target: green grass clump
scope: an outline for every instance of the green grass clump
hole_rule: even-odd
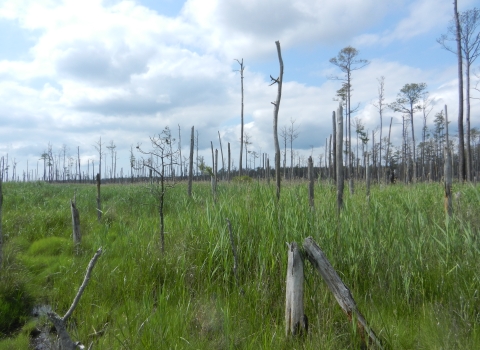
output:
[[[159,220],[156,199],[146,185],[102,185],[103,221],[97,222],[95,185],[4,184],[5,273],[0,274],[0,304],[9,295],[9,313],[17,313],[15,327],[0,309],[0,322],[8,323],[10,337],[0,341],[0,348],[18,348],[26,335],[18,330],[28,320],[33,304],[48,304],[62,316],[68,309],[84,277],[86,267],[98,247],[105,249],[97,263],[88,286],[69,324],[71,337],[100,349],[153,349],[176,348],[215,349],[298,349],[358,349],[360,337],[354,324],[350,323],[310,263],[305,263],[305,309],[310,323],[310,334],[304,339],[286,339],[284,333],[285,279],[287,258],[285,242],[301,242],[310,235],[315,239],[354,296],[360,310],[387,347],[394,349],[480,348],[480,273],[480,223],[477,212],[480,201],[480,191],[474,186],[456,184],[453,190],[461,194],[454,203],[454,217],[446,219],[443,207],[443,186],[439,184],[372,186],[370,198],[366,198],[364,184],[358,183],[353,197],[345,190],[344,209],[338,218],[336,212],[336,189],[332,184],[319,182],[315,185],[315,208],[309,208],[307,183],[282,184],[281,200],[277,203],[275,185],[248,181],[219,182],[216,199],[212,198],[210,183],[194,183],[192,198],[188,197],[185,183],[165,192],[165,254],[160,253]],[[81,219],[82,242],[78,250],[73,247],[69,202],[75,192]],[[234,261],[226,219],[230,220],[238,255],[238,277],[233,272]]]

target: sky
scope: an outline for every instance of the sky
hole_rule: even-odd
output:
[[[226,154],[227,143],[231,144],[233,163],[237,169],[239,156],[241,91],[238,59],[244,61],[245,129],[250,138],[249,150],[268,154],[274,160],[273,109],[278,87],[270,86],[270,76],[279,77],[279,66],[275,42],[280,41],[284,65],[283,89],[278,124],[280,129],[293,121],[299,136],[293,144],[297,156],[312,156],[317,164],[325,151],[325,141],[332,132],[331,116],[338,104],[334,99],[341,82],[330,78],[344,74],[328,61],[344,47],[351,46],[359,51],[358,58],[369,60],[369,65],[352,73],[352,106],[359,105],[355,114],[370,132],[380,127],[379,113],[372,104],[378,99],[378,78],[385,76],[385,103],[393,102],[404,84],[426,83],[434,107],[426,123],[432,128],[434,115],[448,105],[451,133],[455,133],[458,108],[456,56],[441,47],[436,41],[446,30],[453,13],[452,1],[422,0],[191,0],[184,1],[170,0],[0,0],[0,158],[8,155],[10,170],[16,162],[16,174],[21,178],[28,165],[30,170],[44,164],[39,159],[51,144],[53,153],[76,157],[79,150],[83,172],[92,161],[98,164],[99,156],[94,146],[101,140],[105,147],[113,142],[117,155],[117,170],[129,175],[131,146],[138,160],[142,156],[134,149],[139,143],[144,150],[150,149],[149,137],[157,135],[168,125],[178,141],[180,128],[182,156],[188,155],[191,126],[198,130],[198,147],[207,164],[211,164],[210,141],[219,149],[218,132]],[[383,119],[383,135],[387,135],[389,122],[393,116],[392,141],[398,145],[401,137],[401,114],[386,109]],[[480,127],[480,100],[472,100],[471,127]],[[463,11],[479,4],[473,0],[458,0],[459,10]],[[418,141],[423,119],[418,113],[413,120]],[[473,64],[474,70],[480,71],[479,61]]]

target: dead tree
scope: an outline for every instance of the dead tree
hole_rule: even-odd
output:
[[[343,207],[343,199],[344,183],[343,160],[343,111],[342,102],[339,102],[339,106],[337,110],[337,124],[338,122],[336,133],[337,131],[336,140],[336,160],[335,160],[337,168],[336,170],[337,184],[337,213],[340,214],[340,212]]]
[[[336,152],[335,153],[333,156],[333,178],[336,183],[337,179],[337,170],[336,149],[337,139],[336,126],[336,122],[335,111],[333,111],[332,114],[332,121],[333,127],[332,131],[333,141],[332,148],[332,152]]]
[[[101,186],[100,173],[97,173],[96,177],[97,195],[96,199],[97,205],[97,218],[100,223],[102,217],[101,202],[101,198],[100,194]]]
[[[241,131],[240,140],[241,144],[240,146],[239,167],[239,176],[243,175],[242,174],[242,162],[243,144],[244,122],[244,92],[243,81],[244,79],[243,74],[244,70],[243,57],[241,61],[240,62],[237,58],[236,61],[240,64],[241,81]]]
[[[288,243],[288,260],[286,282],[286,296],[285,319],[285,331],[287,337],[290,333],[293,336],[309,332],[308,331],[308,320],[304,312],[304,279],[303,258],[296,242]]]
[[[280,198],[280,186],[281,182],[280,167],[280,150],[278,138],[278,116],[281,98],[283,78],[283,72],[284,68],[283,63],[281,52],[280,42],[276,41],[277,52],[279,61],[280,69],[279,77],[276,79],[270,76],[272,83],[269,85],[277,84],[278,88],[276,101],[271,103],[274,105],[273,132],[274,136],[275,154],[275,168],[276,184],[276,188],[277,200],[281,199]]]
[[[189,173],[188,192],[188,196],[191,197],[192,193],[193,172],[193,167],[194,147],[194,127],[193,125],[191,131],[190,150],[189,169]]]
[[[79,210],[76,206],[76,196],[74,196],[74,198],[71,202],[71,209],[72,221],[73,239],[74,245],[76,250],[81,242],[80,220]]]
[[[453,209],[452,202],[452,165],[451,152],[448,146],[445,146],[445,155],[444,178],[444,185],[445,197],[444,201],[445,211],[448,217],[452,217],[452,207]]]
[[[311,155],[308,159],[308,170],[309,190],[309,203],[311,208],[313,209],[314,207],[314,180],[313,165],[313,161]]]
[[[157,206],[159,217],[161,251],[164,253],[165,249],[164,209],[165,195],[167,190],[175,186],[175,178],[172,177],[172,183],[167,183],[165,168],[169,166],[171,170],[172,164],[177,164],[178,156],[178,149],[174,150],[173,145],[175,141],[168,127],[166,127],[159,135],[151,137],[150,138],[152,150],[146,151],[141,148],[141,145],[137,145],[138,151],[150,159],[157,159],[157,165],[152,161],[147,161],[143,160],[143,165],[153,172],[159,180],[155,184],[153,181],[150,185],[150,191],[157,200]]]
[[[227,177],[227,181],[230,182],[230,178],[232,176],[230,175],[231,171],[231,154],[230,143],[228,143],[228,164]]]
[[[356,321],[364,346],[366,346],[365,335],[367,335],[370,343],[375,344],[378,348],[383,349],[382,345],[375,333],[368,325],[364,317],[359,310],[352,296],[350,291],[340,278],[320,248],[313,239],[312,237],[309,237],[304,240],[303,246],[307,258],[317,270],[320,275],[324,280],[340,306],[347,316],[350,321]]]
[[[61,350],[69,350],[84,349],[85,347],[79,342],[73,342],[68,332],[66,323],[74,311],[77,306],[84,291],[90,279],[92,271],[96,263],[102,252],[102,248],[99,248],[90,262],[87,268],[83,283],[81,285],[74,299],[72,304],[68,310],[62,318],[56,313],[52,311],[47,313],[48,318],[54,325],[57,331],[57,333],[60,339]]]

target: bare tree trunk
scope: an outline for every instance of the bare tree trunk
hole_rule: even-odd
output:
[[[369,154],[367,154],[366,167],[366,192],[367,200],[369,200],[370,194],[370,188],[371,176],[369,162]]]
[[[289,333],[293,336],[299,334],[308,333],[308,320],[304,312],[304,279],[303,260],[300,251],[296,242],[293,242],[288,245],[288,259],[286,283],[286,297],[285,320],[285,333],[288,338]]]
[[[329,181],[334,178],[334,171],[332,165],[332,134],[330,134],[329,141],[328,161],[329,163]]]
[[[465,134],[466,142],[465,153],[466,171],[466,175],[467,181],[472,182],[472,159],[471,155],[470,134],[470,63],[467,58],[466,70],[465,74],[466,78],[466,108],[466,136]]]
[[[102,216],[101,205],[100,186],[101,186],[100,175],[101,174],[97,173],[96,178],[97,192],[97,196],[96,200],[97,204],[97,218],[100,223]]]
[[[270,169],[269,160],[268,156],[266,162],[267,166],[266,164],[267,170],[267,175],[266,173],[267,183],[269,186],[270,182]]]
[[[458,146],[459,168],[459,180],[464,182],[466,178],[465,169],[465,158],[464,153],[465,149],[464,144],[463,111],[463,68],[462,59],[461,36],[461,29],[457,7],[457,0],[454,0],[454,14],[456,30],[457,51],[458,67],[458,79],[459,83],[458,90],[459,101],[458,120],[458,135],[459,141]]]
[[[79,212],[76,206],[76,196],[74,196],[74,200],[71,200],[71,210],[72,218],[73,238],[74,245],[78,250],[78,247],[81,242],[80,221],[80,217]]]
[[[358,309],[349,289],[343,282],[320,248],[313,239],[312,237],[307,237],[304,242],[303,245],[307,258],[317,270],[326,283],[329,289],[332,293],[340,306],[350,320],[355,319],[362,338],[362,342],[366,347],[365,334],[369,337],[370,343],[374,343],[378,348],[383,349],[383,346],[373,330],[368,325],[364,317]]]
[[[335,152],[335,155],[333,157],[333,178],[336,183],[337,179],[337,170],[336,147],[337,141],[336,122],[335,111],[332,111],[332,115],[333,133],[332,131],[333,139],[332,152]]]
[[[343,160],[343,109],[340,101],[337,111],[337,124],[338,122],[336,140],[337,138],[336,157],[336,162],[337,170],[336,168],[337,182],[337,213],[340,214],[340,212],[343,207],[343,199],[344,183]]]
[[[227,181],[230,182],[230,179],[231,175],[230,177],[231,167],[231,154],[230,143],[228,143],[228,168],[227,177]]]
[[[393,117],[391,117],[391,122],[390,122],[388,138],[387,144],[386,159],[386,167],[389,166],[390,152],[389,154],[390,148],[390,141],[391,131],[393,119]],[[391,171],[393,171],[392,168]]]
[[[313,165],[313,161],[311,155],[308,159],[308,169],[309,189],[309,203],[311,208],[313,209],[314,207],[314,182]]]
[[[183,181],[183,176],[184,176],[182,163],[181,146],[181,129],[179,124],[178,123],[179,136],[178,151],[179,151],[180,175],[180,176]]]
[[[274,106],[274,116],[273,127],[275,150],[275,168],[276,184],[276,188],[277,200],[281,199],[280,198],[280,187],[281,183],[280,166],[280,150],[278,138],[278,116],[281,98],[283,77],[283,72],[284,68],[283,63],[281,52],[280,42],[276,40],[275,44],[276,44],[280,68],[280,73],[277,79],[271,78],[274,82],[271,84],[277,83],[278,87],[277,97],[275,102],[271,102]]]
[[[191,131],[190,150],[189,169],[189,173],[188,192],[188,196],[190,197],[192,196],[192,192],[193,172],[193,167],[194,147],[194,127],[193,125]]]
[[[445,146],[445,159],[444,174],[444,178],[445,184],[444,182],[445,198],[444,202],[445,210],[446,214],[450,217],[452,216],[452,195],[451,191],[452,183],[452,174],[451,157],[451,153],[449,148]]]
[[[90,279],[91,273],[96,263],[102,252],[102,248],[99,248],[90,262],[87,268],[86,274],[84,280],[77,293],[74,299],[72,304],[68,310],[62,318],[56,313],[52,311],[47,313],[49,320],[53,323],[55,327],[60,340],[61,350],[76,350],[77,348],[84,349],[84,346],[79,342],[74,343],[67,331],[67,322],[77,306],[84,291]]]
[[[221,155],[222,163],[222,170],[223,168],[222,175],[222,180],[224,180],[225,168],[223,152],[222,144],[221,139],[220,132],[218,131],[219,142],[220,146]]]
[[[240,140],[241,144],[240,146],[239,167],[239,176],[242,176],[242,160],[243,150],[244,128],[244,90],[243,81],[244,79],[243,74],[244,70],[243,59],[242,57],[241,63],[238,59],[237,61],[240,65],[241,81],[241,135]]]

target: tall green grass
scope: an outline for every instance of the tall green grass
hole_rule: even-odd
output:
[[[455,217],[446,220],[443,210],[443,187],[438,184],[425,184],[407,187],[402,185],[374,187],[367,202],[363,185],[358,183],[354,197],[345,192],[345,208],[338,220],[335,206],[336,190],[332,185],[321,183],[316,184],[315,210],[309,209],[307,184],[284,184],[280,202],[275,201],[275,187],[254,181],[250,183],[219,183],[217,199],[213,202],[209,184],[194,183],[192,199],[186,196],[186,185],[180,184],[167,192],[165,208],[166,252],[161,254],[156,200],[143,185],[110,185],[102,187],[103,220],[97,223],[95,207],[95,187],[86,185],[16,184],[4,183],[4,227],[6,258],[0,278],[0,304],[18,305],[4,296],[22,294],[16,324],[5,326],[6,313],[0,313],[1,350],[16,339],[23,345],[26,335],[20,329],[28,320],[33,304],[48,304],[61,315],[68,309],[83,278],[87,264],[100,245],[105,250],[93,272],[92,278],[69,324],[72,337],[100,349],[224,349],[228,348],[263,349],[305,348],[340,349],[358,348],[360,338],[312,267],[306,263],[305,308],[310,324],[310,334],[304,339],[286,339],[284,333],[285,276],[287,261],[286,242],[301,242],[310,235],[315,239],[352,292],[361,311],[387,347],[395,349],[480,348],[479,244],[478,237],[480,226],[479,212],[480,196],[478,188],[458,185],[454,190],[462,193],[459,203],[455,203]],[[80,254],[76,255],[72,243],[69,201],[75,191],[81,219],[82,241]],[[231,221],[239,258],[238,284],[233,272],[233,260],[226,218]]]

